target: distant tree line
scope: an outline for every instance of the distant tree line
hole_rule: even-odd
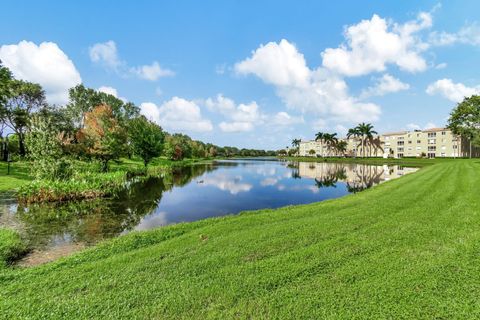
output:
[[[137,156],[142,159],[145,166],[155,157],[163,156],[172,160],[181,160],[187,158],[198,158],[275,155],[274,151],[243,149],[227,146],[223,147],[195,140],[183,134],[165,132],[160,126],[141,115],[138,107],[131,102],[124,101],[112,95],[79,85],[69,90],[69,102],[64,106],[47,104],[45,92],[40,85],[14,78],[9,69],[0,63],[0,154],[2,160],[8,160],[8,154],[34,160],[34,166],[38,166],[37,171],[47,175],[58,174],[63,170],[68,174],[69,160],[74,159],[99,161],[103,171],[108,170],[109,161],[125,157]]]

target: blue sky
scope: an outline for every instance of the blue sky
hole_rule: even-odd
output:
[[[222,145],[275,149],[288,145],[293,137],[312,138],[317,131],[342,133],[360,121],[371,122],[379,132],[393,131],[444,125],[450,109],[464,96],[477,93],[480,89],[479,68],[480,28],[476,16],[480,9],[478,1],[447,2],[427,1],[179,1],[138,1],[134,2],[84,1],[76,3],[64,1],[15,1],[4,5],[0,16],[0,57],[17,77],[44,84],[50,103],[65,103],[67,88],[81,82],[90,87],[107,91],[140,105],[143,113],[169,131],[186,133],[197,139]]]

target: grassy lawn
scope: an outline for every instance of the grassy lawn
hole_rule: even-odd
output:
[[[37,319],[54,318],[80,319],[103,318],[117,319],[170,318],[200,319],[209,318],[296,318],[315,319],[328,318],[349,319],[382,318],[401,319],[408,318],[480,318],[480,198],[477,191],[480,179],[480,160],[440,161],[415,173],[362,192],[337,199],[314,204],[259,211],[171,226],[121,237],[57,262],[29,269],[0,269],[0,317]]]
[[[7,162],[0,162],[0,192],[5,191],[12,190],[17,188],[27,183],[32,180],[29,175],[28,162],[12,162],[10,168],[10,175],[7,175]]]
[[[11,162],[10,175],[7,175],[7,162],[0,162],[0,192],[15,190],[33,180],[32,179],[29,174],[29,164],[25,161]],[[116,161],[111,161],[109,164],[110,171],[122,171],[135,170],[144,168],[143,162],[139,159],[125,159],[127,158]],[[172,161],[165,158],[155,158],[149,165],[150,169],[159,166],[186,165],[201,161],[207,161],[203,159],[186,159],[179,161]],[[87,168],[90,164],[84,163]]]
[[[331,162],[354,163],[362,163],[374,165],[392,164],[393,165],[397,164],[399,165],[421,167],[439,163],[462,160],[464,159],[442,158],[429,159],[425,158],[360,158],[356,158],[330,157],[326,158],[306,157],[282,157],[280,158],[293,161],[314,162]]]

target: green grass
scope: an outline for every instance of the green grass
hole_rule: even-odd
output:
[[[176,225],[121,237],[57,262],[29,269],[7,269],[0,272],[0,317],[38,319],[54,318],[81,319],[101,318],[120,319],[170,318],[201,319],[209,318],[342,319],[388,318],[393,319],[443,319],[480,317],[480,198],[477,193],[480,177],[480,160],[440,161],[411,174],[357,194],[313,204],[250,212],[239,215]]]
[[[382,157],[374,158],[356,158],[330,157],[326,158],[308,157],[281,157],[279,158],[292,161],[313,162],[331,162],[354,163],[361,163],[375,165],[382,165],[384,164],[410,166],[418,167],[422,167],[434,164],[447,162],[454,161],[463,160],[465,159],[441,158],[430,159],[424,158],[380,158]]]
[[[28,162],[12,162],[10,169],[10,175],[7,175],[7,163],[0,161],[0,192],[12,190],[20,187],[26,184],[33,179],[29,176]]]
[[[18,233],[10,229],[0,228],[0,272],[4,268],[11,262],[20,256],[24,253],[26,249]]]
[[[38,187],[34,186],[31,188],[25,187],[34,179],[30,176],[29,167],[29,163],[26,161],[11,162],[11,168],[10,175],[7,175],[7,163],[3,162],[0,162],[0,192],[17,190],[22,188],[25,189],[29,189],[33,192]],[[129,159],[123,158],[118,161],[111,161],[109,164],[109,172],[116,172],[121,171],[128,172],[132,172],[145,169],[143,163],[140,159]],[[187,165],[203,161],[208,161],[208,159],[186,159],[179,161],[172,161],[165,158],[155,158],[148,166],[149,172],[153,172],[162,167],[166,167]],[[82,172],[97,171],[99,170],[99,165],[94,163],[90,163],[79,161],[75,161],[75,169]],[[61,186],[58,190],[69,187],[66,182],[65,186]],[[109,178],[108,173],[105,177]],[[109,183],[107,180],[105,183]]]

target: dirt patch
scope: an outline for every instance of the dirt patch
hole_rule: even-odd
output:
[[[54,247],[43,250],[34,250],[24,257],[17,262],[17,266],[28,267],[35,266],[54,261],[60,258],[65,257],[81,250],[87,247],[81,243],[70,243]]]

